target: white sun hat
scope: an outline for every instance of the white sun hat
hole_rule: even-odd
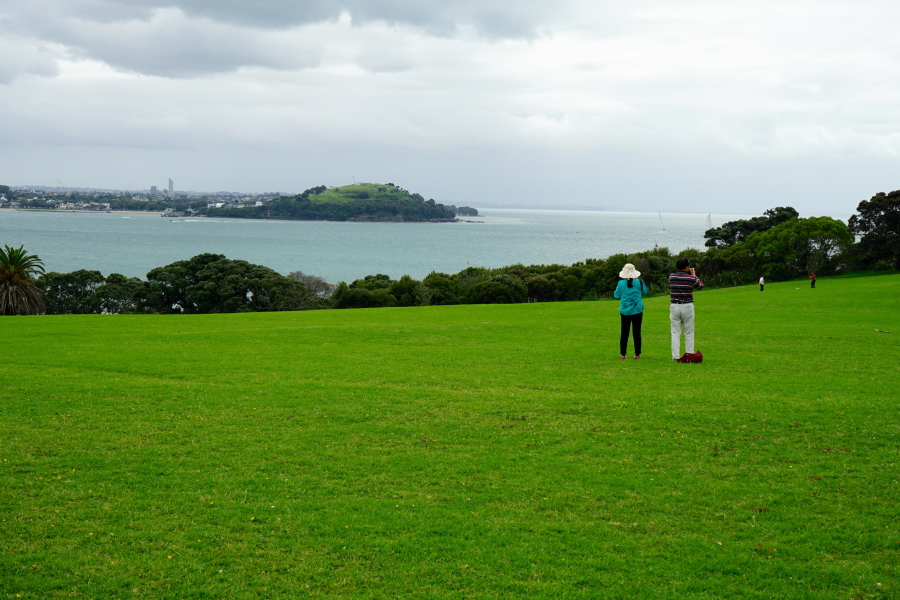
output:
[[[625,279],[631,279],[640,277],[640,272],[636,270],[633,264],[627,262],[619,274],[619,277]]]

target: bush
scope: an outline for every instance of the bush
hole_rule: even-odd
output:
[[[556,282],[548,279],[544,276],[539,276],[528,279],[526,282],[528,298],[532,299],[538,302],[553,302],[559,300],[560,294],[558,286]]]
[[[506,274],[487,281],[483,281],[472,286],[465,295],[465,304],[493,304],[524,303],[527,298],[527,289],[521,281]]]
[[[430,305],[446,305],[459,304],[459,287],[456,281],[450,276],[443,273],[432,272],[421,282],[424,289],[420,290],[420,303]]]
[[[419,289],[420,283],[407,275],[403,275],[400,280],[393,283],[388,290],[389,294],[396,299],[396,306],[414,306],[419,305],[420,290]]]
[[[334,308],[342,309],[349,308],[372,308],[390,306],[394,305],[393,298],[389,296],[382,290],[373,291],[363,288],[351,288],[343,282],[340,282],[332,295],[332,300]]]

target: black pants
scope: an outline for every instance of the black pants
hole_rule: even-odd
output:
[[[761,292],[764,291],[764,284],[760,284],[760,290]]]
[[[641,328],[643,313],[639,313],[634,315],[621,315],[620,355],[626,355],[629,336],[629,329],[633,330],[634,343],[636,356],[640,356],[641,352]]]
[[[816,284],[815,280],[812,280],[811,283],[811,288],[814,289],[815,289],[815,284]]]

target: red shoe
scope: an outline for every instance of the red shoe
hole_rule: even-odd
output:
[[[624,355],[620,355],[620,359],[624,360],[625,358],[626,360],[626,356]]]
[[[634,358],[635,360],[639,360],[641,359],[640,355],[635,355]]]

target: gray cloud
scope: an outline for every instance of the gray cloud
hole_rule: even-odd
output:
[[[399,48],[366,48],[357,54],[356,63],[365,70],[371,73],[399,73],[411,70],[415,65],[415,58],[410,50]]]
[[[175,9],[158,10],[150,21],[129,21],[119,24],[104,25],[86,22],[81,27],[54,31],[54,37],[74,49],[83,57],[102,61],[116,68],[151,75],[177,78],[196,77],[212,73],[232,71],[242,67],[265,67],[279,69],[296,69],[317,66],[320,58],[320,49],[302,39],[287,39],[283,36],[207,21],[192,21]]]
[[[0,36],[0,84],[8,84],[18,77],[30,75],[43,76],[52,76],[57,74],[59,70],[57,60],[60,49],[52,47],[34,40],[13,35]]]
[[[54,3],[54,8],[71,16],[103,23],[135,19],[148,20],[157,9],[176,8],[191,16],[201,17],[242,27],[281,29],[338,18],[343,13],[349,13],[354,21],[361,24],[376,21],[421,27],[433,32],[451,33],[461,26],[469,25],[488,37],[503,38],[529,36],[551,15],[560,10],[562,2],[550,3],[537,0],[519,0],[514,3],[502,0],[257,0],[250,2],[243,0],[152,0],[139,2],[123,0],[62,0]]]
[[[228,72],[249,66],[291,70],[318,66],[321,56],[314,43],[306,43],[304,26],[333,21],[346,14],[357,27],[373,23],[417,29],[427,35],[447,37],[466,29],[491,40],[534,37],[539,27],[559,8],[536,0],[522,0],[514,5],[498,0],[449,0],[442,2],[425,2],[414,0],[264,0],[249,2],[242,0],[36,0],[32,2],[0,5],[0,18],[22,38],[62,46],[74,56],[104,62],[118,69],[156,76],[181,78]],[[360,66],[372,72],[398,72],[408,70],[415,62],[407,51],[390,50],[361,53]],[[44,67],[28,62],[21,68],[0,65],[0,81],[8,82],[20,74],[42,69],[43,74],[51,73],[52,56]]]

